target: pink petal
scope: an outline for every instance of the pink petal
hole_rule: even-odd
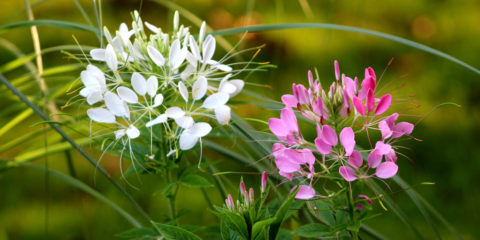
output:
[[[287,128],[282,120],[277,118],[270,118],[268,122],[269,123],[269,127],[271,131],[271,132],[275,134],[279,140],[283,140],[288,133],[288,128]]]
[[[366,199],[366,201],[370,204],[374,203],[372,202],[374,201],[370,200],[368,196],[364,195],[358,195],[358,198],[361,199]]]
[[[397,157],[395,151],[393,150],[391,151],[385,155],[385,160],[388,161],[395,162],[397,161]]]
[[[297,107],[298,102],[296,98],[295,97],[295,96],[288,94],[286,94],[281,97],[282,101],[285,105],[287,107]]]
[[[340,174],[345,180],[350,182],[355,180],[358,178],[355,175],[355,170],[347,166],[342,166],[339,168],[339,172]]]
[[[365,107],[362,101],[358,97],[354,96],[353,99],[353,103],[355,107],[355,108],[357,111],[361,116],[365,116]]]
[[[275,162],[278,169],[283,172],[288,173],[292,173],[297,171],[300,170],[300,164],[292,162],[287,156],[283,155],[276,158],[275,157]]]
[[[348,127],[347,127],[343,129],[340,134],[340,141],[344,148],[346,152],[345,156],[349,156],[351,155],[355,145],[355,137],[352,128]]]
[[[308,97],[308,92],[306,88],[303,85],[299,84],[294,87],[296,87],[296,91],[294,91],[294,94],[300,104],[308,104],[308,100],[307,95]]]
[[[382,136],[382,140],[383,140],[391,136],[393,132],[389,125],[388,124],[386,120],[383,120],[379,122],[378,126],[381,132]]]
[[[321,99],[322,98],[318,98],[318,99],[314,101],[312,105],[313,111],[315,113],[320,116],[324,115],[323,104],[323,103]]]
[[[392,138],[397,138],[403,136],[404,134],[409,135],[413,131],[414,125],[410,123],[406,122],[400,122],[394,126],[393,131]]]
[[[307,75],[308,75],[309,86],[313,86],[314,82],[313,73],[309,70]]]
[[[323,139],[325,143],[329,144],[331,146],[336,146],[338,142],[338,138],[336,133],[335,130],[328,125],[323,125],[322,130],[322,139]]]
[[[281,112],[281,118],[284,123],[286,128],[290,131],[293,131],[294,133],[298,133],[298,125],[297,120],[295,114],[291,108],[283,108]]]
[[[398,166],[393,162],[385,162],[381,164],[380,164],[376,170],[376,171],[375,175],[380,178],[385,179],[393,177],[397,172],[398,170]]]
[[[399,116],[399,114],[397,113],[393,113],[392,115],[388,116],[385,120],[390,128],[393,129],[396,121],[397,121],[397,120]]]
[[[345,89],[347,93],[349,98],[352,99],[356,94],[356,88],[355,83],[351,78],[347,77],[345,77]]]
[[[291,162],[292,162],[296,164],[304,164],[307,162],[305,162],[302,154],[299,150],[295,149],[286,149],[284,152],[284,156]]]
[[[376,75],[373,68],[371,67],[369,67],[365,69],[365,77],[370,77],[374,79],[376,82]]]
[[[302,185],[297,193],[295,197],[297,199],[309,199],[315,196],[315,191],[312,186],[306,185]]]
[[[304,149],[300,150],[303,160],[304,163],[309,163],[307,164],[313,165],[315,162],[315,156],[313,155],[313,151],[309,149]]]
[[[375,148],[375,150],[377,150],[380,155],[384,155],[388,153],[393,150],[391,146],[392,145],[386,144],[385,143],[381,141],[377,141]]]
[[[382,159],[382,155],[380,153],[379,155],[379,150],[376,150],[376,149],[372,151],[371,152],[368,157],[367,162],[368,160],[368,166],[371,168],[376,168],[380,163]]]
[[[318,151],[322,154],[327,154],[331,153],[331,145],[328,144],[323,141],[324,140],[320,138],[316,138],[315,140],[315,144],[317,148]]]
[[[368,90],[370,90],[374,91],[376,87],[376,83],[375,79],[370,76],[366,76],[364,80],[362,82],[362,89],[364,89],[364,91],[368,92]]]
[[[350,156],[348,162],[350,165],[357,169],[361,167],[363,163],[363,158],[360,152],[356,150],[354,150]]]
[[[392,98],[390,94],[387,94],[383,96],[378,103],[376,108],[375,111],[375,115],[379,115],[383,113],[388,110],[388,109],[391,104],[391,102]]]
[[[284,150],[287,148],[282,144],[278,143],[274,143],[276,144],[273,144],[272,151],[272,155],[275,157],[277,157],[283,154],[284,154]]]
[[[369,112],[370,112],[374,109],[375,105],[375,100],[374,93],[372,89],[369,89],[367,93],[366,104],[368,113]]]
[[[291,182],[293,179],[293,173],[288,173],[281,171],[279,171],[279,175],[280,175],[290,180]]]

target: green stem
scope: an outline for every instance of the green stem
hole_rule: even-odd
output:
[[[347,189],[347,198],[349,209],[349,214],[350,216],[351,222],[355,227],[355,208],[352,194],[351,189]],[[355,240],[359,239],[358,238],[358,229],[354,228],[353,230],[349,230],[351,231],[352,237]]]
[[[177,185],[175,191],[173,195],[168,196],[169,206],[170,214],[172,222],[173,220],[174,225],[177,225],[176,214],[175,205],[175,201],[176,195],[178,191],[178,187]],[[169,170],[170,169],[166,169],[166,180],[167,184],[172,182],[171,174]]]

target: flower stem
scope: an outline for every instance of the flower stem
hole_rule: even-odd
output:
[[[167,197],[169,202],[169,207],[171,219],[172,220],[174,225],[177,225],[176,214],[175,205],[175,201],[178,188],[178,186],[176,186],[175,192],[171,195]],[[167,184],[172,182],[172,179],[170,171],[167,168],[166,171],[166,180]]]

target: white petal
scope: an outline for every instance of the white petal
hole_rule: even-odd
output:
[[[146,123],[146,127],[151,127],[158,124],[163,123],[167,121],[167,116],[166,114],[162,114],[160,115],[156,118],[155,119],[150,121]]]
[[[204,102],[203,105],[203,107],[209,109],[213,109],[226,104],[228,102],[229,96],[227,93],[223,92],[218,92],[207,97]]]
[[[233,79],[235,80],[230,80],[229,82],[234,85],[236,86],[236,90],[231,95],[230,93],[230,97],[234,97],[235,96],[239,93],[240,93],[243,88],[245,83],[244,82],[243,80],[237,79]]]
[[[129,103],[138,103],[138,97],[135,93],[134,91],[129,88],[121,86],[117,88],[117,92],[120,98],[125,101]]]
[[[154,76],[152,76],[148,78],[147,83],[147,91],[150,96],[153,97],[155,96],[158,89],[158,81],[156,77]]]
[[[144,22],[145,26],[154,33],[157,34],[159,32],[159,28],[147,22]]]
[[[186,87],[182,81],[181,80],[178,84],[179,91],[183,99],[187,102],[188,102],[188,91]]]
[[[181,150],[188,150],[194,147],[196,144],[198,140],[198,137],[188,133],[188,131],[184,131],[180,136],[179,145]]]
[[[136,72],[132,73],[131,82],[133,89],[140,95],[144,97],[147,91],[147,84],[145,78],[140,74]]]
[[[206,78],[202,76],[199,76],[197,80],[195,82],[192,87],[192,97],[194,100],[198,100],[204,97],[206,93],[208,86],[208,82]]]
[[[91,89],[86,88],[82,88],[84,89],[80,90],[79,94],[84,97],[88,97],[91,93],[92,92]]]
[[[92,105],[104,99],[103,98],[102,92],[98,91],[96,91],[94,92],[89,93],[88,97],[87,98],[87,103],[90,105]]]
[[[193,136],[201,138],[200,137],[206,136],[212,129],[211,126],[207,123],[203,122],[198,122],[200,123],[195,123],[192,127],[186,130],[187,132]]]
[[[175,121],[177,124],[179,126],[186,129],[191,128],[193,126],[194,122],[193,118],[189,116],[183,116],[185,117],[176,118]]]
[[[117,57],[115,51],[112,46],[113,45],[108,44],[105,51],[105,60],[108,66],[112,71],[116,71],[117,70],[118,62]]]
[[[153,103],[152,107],[156,107],[160,106],[163,102],[164,98],[162,94],[159,94],[155,96],[154,101],[154,105]]]
[[[105,123],[114,123],[116,122],[115,117],[111,112],[104,108],[91,108],[87,110],[87,114],[91,120],[98,122]]]
[[[126,130],[124,129],[119,129],[121,130],[114,131],[115,136],[116,140],[120,139],[121,138],[126,134]]]
[[[209,61],[213,56],[215,51],[216,43],[215,38],[210,35],[205,39],[205,41],[202,46],[203,62],[205,63]]]
[[[171,68],[176,69],[183,63],[186,57],[186,48],[182,48],[182,50],[180,45],[181,45],[179,40],[178,39],[174,41],[171,46],[169,56],[169,64]]]
[[[126,116],[127,113],[124,106],[124,102],[115,94],[111,92],[106,92],[104,97],[105,103],[105,104],[110,112],[117,116]]]
[[[165,60],[161,53],[155,48],[151,46],[149,46],[148,45],[147,50],[149,56],[152,60],[157,66],[161,67],[165,64]]]
[[[100,61],[105,61],[105,49],[98,48],[100,49],[92,49],[90,52],[90,54],[93,60]]]
[[[229,106],[225,105],[215,108],[215,111],[216,120],[220,123],[218,124],[224,125],[228,123],[231,117],[231,110]]]
[[[233,94],[236,90],[237,89],[236,86],[229,81],[225,81],[221,83],[219,87],[219,92],[224,92],[230,95],[231,94]]]
[[[123,48],[123,41],[117,36],[115,37],[114,37],[111,44],[112,44],[113,48],[113,49],[117,51],[117,53],[121,54],[121,53],[125,52]]]
[[[231,67],[227,65],[221,64],[217,64],[213,66],[215,68],[225,72],[230,72],[232,71],[232,67]]]
[[[127,128],[126,133],[130,139],[134,139],[138,137],[140,135],[140,131],[135,127],[136,126],[130,125],[128,129]]]
[[[196,68],[197,66],[198,60],[192,55],[193,54],[187,51],[186,54],[186,60],[190,63],[189,67],[190,65]]]
[[[181,108],[177,107],[169,107],[165,112],[165,113],[169,118],[173,118],[173,119],[177,118],[182,117],[186,114],[185,113]]]
[[[202,59],[201,58],[200,51],[198,45],[193,36],[190,36],[189,41],[189,45],[191,52],[193,56],[197,61]]]

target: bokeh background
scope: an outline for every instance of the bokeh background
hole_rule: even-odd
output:
[[[399,174],[449,221],[465,239],[480,239],[479,222],[480,178],[480,78],[478,74],[444,59],[395,42],[362,34],[319,29],[303,29],[265,32],[248,34],[239,48],[246,48],[267,44],[256,58],[260,61],[268,61],[277,67],[251,75],[247,80],[258,85],[247,85],[248,89],[274,99],[291,92],[291,83],[307,83],[306,72],[317,67],[322,83],[329,84],[333,78],[333,60],[338,59],[342,71],[350,76],[363,77],[363,69],[371,65],[379,75],[386,69],[381,85],[391,82],[396,86],[404,86],[393,92],[394,97],[411,100],[394,107],[405,115],[405,119],[416,122],[439,104],[452,101],[462,107],[445,106],[432,112],[415,128],[414,135],[418,140],[404,144],[411,150],[404,151],[410,159],[401,159]],[[264,0],[182,0],[172,2],[190,11],[216,29],[220,29],[258,24],[305,22],[319,22],[349,25],[397,35],[432,47],[452,55],[476,67],[480,67],[479,49],[480,29],[480,2],[447,0],[427,1],[406,0],[402,1]],[[113,235],[129,228],[128,223],[109,207],[86,194],[57,179],[46,179],[45,174],[34,170],[20,167],[0,172],[0,239],[114,239]],[[164,5],[170,1],[102,0],[103,24],[114,30],[122,22],[131,22],[130,11],[141,8],[143,19],[167,29],[170,25],[173,12]],[[141,183],[135,183],[138,190],[128,186],[120,178],[118,159],[106,156],[101,163],[146,209],[154,219],[161,220],[167,213],[166,202],[158,193],[158,176],[141,176]],[[134,212],[126,200],[90,165],[72,149],[71,153],[78,177],[126,209]],[[35,19],[60,19],[87,24],[72,0],[38,0],[32,2]],[[178,206],[189,210],[180,221],[191,224],[214,224],[218,219],[205,207],[206,203],[200,190],[186,190],[179,193]],[[38,27],[42,48],[76,44],[72,35],[83,45],[98,46],[98,39],[91,33],[47,27]],[[392,239],[409,239],[414,236],[392,212],[385,213],[369,221],[370,226]],[[419,211],[404,192],[393,188],[392,196],[427,239],[434,238],[434,234]],[[27,19],[24,2],[17,0],[2,0],[0,4],[0,25]],[[11,42],[24,53],[33,53],[33,46],[29,28],[23,28],[0,33],[0,38]],[[24,106],[7,97],[5,87],[0,87],[0,127],[10,121]],[[33,116],[22,121],[20,125],[0,136],[0,147],[17,137],[43,127],[35,124],[41,120]],[[238,115],[266,120],[278,114],[273,111],[268,112],[256,106],[244,104],[235,106]],[[1,153],[1,158],[12,158],[28,150],[41,149],[46,139],[41,134],[28,143]],[[53,74],[45,78],[51,89],[59,89],[76,79],[78,71],[67,74]],[[68,63],[75,64],[64,54],[56,52],[44,55],[45,68],[49,68]],[[48,166],[68,173],[64,152],[48,156]],[[224,163],[221,170],[252,171],[248,166],[228,163],[228,159],[218,159]],[[0,65],[13,61],[16,57],[3,45],[0,49]],[[79,1],[93,20],[92,0]],[[32,96],[38,96],[38,90],[33,83],[21,89]],[[435,222],[445,240],[454,238],[443,226]],[[26,73],[24,69],[8,72],[7,77],[14,78]],[[254,184],[259,175],[245,175],[246,183]],[[101,154],[92,146],[85,146],[96,158]],[[226,39],[234,44],[241,36],[230,36]],[[45,157],[39,157],[33,163],[45,165]],[[199,28],[182,16],[181,23]],[[58,141],[56,134],[48,134],[48,141]],[[241,175],[231,175],[232,182],[237,182]],[[65,111],[76,114],[75,106]],[[220,197],[214,197],[216,204],[221,204]],[[246,60],[251,56],[247,53],[243,56]],[[222,48],[217,54],[226,53]],[[386,68],[392,57],[394,61]],[[266,130],[261,125],[257,130]],[[69,99],[66,94],[60,98]]]

